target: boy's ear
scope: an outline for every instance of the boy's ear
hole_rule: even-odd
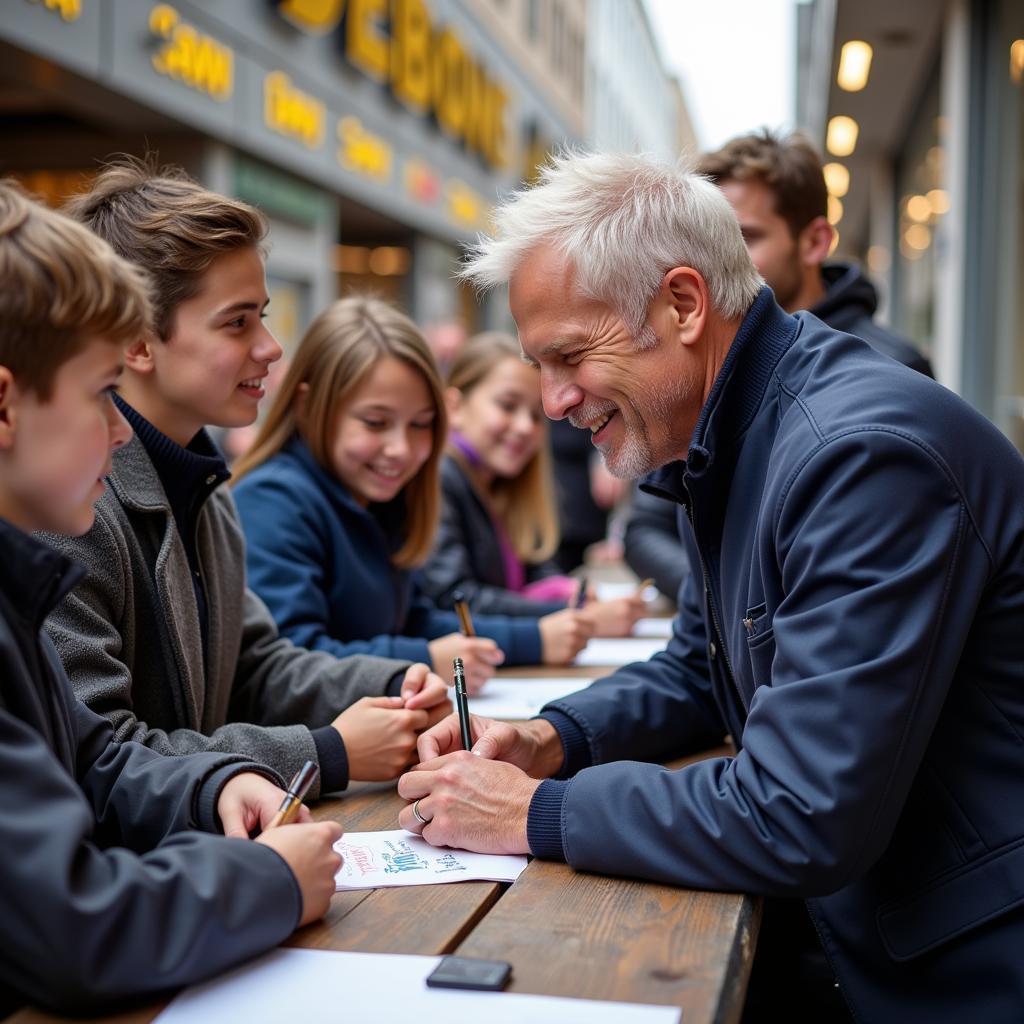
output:
[[[17,390],[13,375],[8,367],[0,365],[0,450],[8,450],[13,444],[17,423],[17,412],[15,406]]]
[[[152,349],[154,345],[159,343],[154,334],[147,331],[125,349],[125,366],[137,373],[146,374],[153,372],[154,364]]]

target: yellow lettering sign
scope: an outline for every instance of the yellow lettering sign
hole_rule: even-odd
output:
[[[346,50],[348,58],[365,73],[379,81],[387,81],[390,64],[388,38],[381,32],[380,21],[386,11],[387,0],[349,0],[346,21]]]
[[[365,129],[360,120],[354,117],[346,117],[339,120],[337,130],[339,144],[337,152],[338,161],[343,167],[381,183],[387,182],[391,175],[393,158],[392,149],[384,140]]]
[[[478,193],[458,179],[453,179],[448,184],[447,192],[448,202],[448,213],[452,220],[461,225],[472,228],[481,226],[485,219],[487,212],[485,205]]]
[[[324,138],[325,108],[323,103],[295,86],[287,74],[281,71],[275,71],[267,74],[264,80],[264,119],[268,127],[281,134],[298,140],[311,149],[317,148]]]
[[[419,115],[432,114],[445,134],[498,169],[507,165],[505,121],[509,96],[488,74],[483,66],[469,53],[459,34],[451,26],[438,28],[431,21],[427,0],[277,0],[279,13],[303,31],[323,35],[344,22],[345,53],[348,60],[375,81],[387,83],[395,97]]]
[[[191,25],[181,21],[179,13],[171,5],[159,4],[150,13],[149,26],[152,34],[165,42],[152,59],[153,68],[160,74],[176,80],[221,102],[229,99],[233,90],[233,51],[212,37],[200,32]]]
[[[395,0],[392,18],[392,88],[398,99],[419,113],[425,113],[430,109],[431,91],[431,72],[430,55],[432,40],[430,20],[423,0]]]
[[[69,22],[77,20],[80,16],[82,12],[81,0],[31,0],[31,2],[40,3],[48,10],[57,12],[60,16],[62,20]]]
[[[279,0],[278,9],[283,16],[299,29],[317,35],[326,34],[336,28],[344,12],[345,0]]]

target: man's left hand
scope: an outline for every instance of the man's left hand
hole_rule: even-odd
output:
[[[286,793],[264,776],[253,772],[243,772],[231,778],[222,788],[218,799],[217,810],[226,836],[248,839],[252,832],[266,827],[279,809]],[[312,821],[309,809],[303,804],[294,819],[295,823]]]
[[[434,846],[446,846],[484,853],[514,854],[530,852],[527,840],[527,816],[533,794],[540,784],[514,765],[498,761],[491,761],[463,750],[454,752],[424,763],[403,776],[398,783],[398,794],[409,801],[418,801],[418,813],[429,821],[425,825],[414,816],[411,803],[400,812],[399,823],[403,828],[421,835]]]

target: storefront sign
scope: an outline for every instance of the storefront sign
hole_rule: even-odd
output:
[[[295,86],[289,76],[284,71],[276,70],[265,75],[264,82],[264,121],[269,128],[287,137],[297,139],[310,149],[316,149],[324,138],[325,107],[322,102]]]
[[[344,57],[365,75],[388,86],[393,95],[415,114],[433,117],[443,132],[497,170],[507,164],[505,123],[508,101],[507,93],[469,52],[461,36],[452,26],[436,26],[423,0],[277,0],[278,13],[301,31],[323,36],[340,28]]]
[[[175,8],[166,4],[159,4],[150,12],[149,25],[152,36],[164,42],[152,57],[152,67],[160,74],[171,78],[220,102],[226,101],[232,96],[234,55],[232,50],[211,36],[199,31],[193,26],[183,21]]]

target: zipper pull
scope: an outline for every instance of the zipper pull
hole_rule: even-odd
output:
[[[753,636],[755,631],[753,618],[743,618],[742,623],[745,628],[747,632],[748,636]]]

